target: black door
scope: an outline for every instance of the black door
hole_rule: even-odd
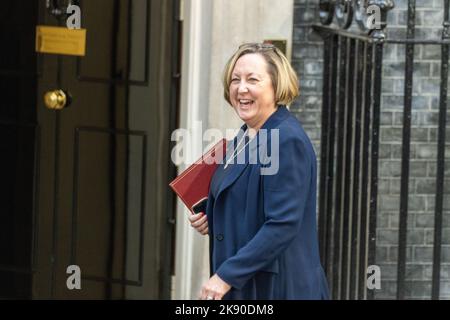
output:
[[[169,157],[170,133],[174,126],[177,80],[176,76],[178,29],[175,18],[176,1],[123,0],[56,1],[39,0],[28,3],[10,1],[0,8],[0,41],[2,45],[0,56],[0,137],[1,159],[0,202],[0,296],[8,298],[87,298],[97,299],[168,298],[173,225],[167,222],[170,215],[170,195],[167,184],[173,171]],[[66,17],[51,9],[63,9],[70,2],[81,7],[81,27],[87,29],[86,56],[35,53],[35,25],[66,26]],[[42,97],[62,89],[69,102],[60,110],[50,109]],[[67,273],[68,266],[78,266],[81,273],[81,289],[68,290],[67,280],[73,273]]]

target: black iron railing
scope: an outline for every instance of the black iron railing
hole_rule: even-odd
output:
[[[431,299],[438,299],[440,292],[440,279],[445,150],[445,136],[447,105],[448,67],[450,37],[449,0],[444,0],[444,15],[442,39],[426,40],[415,38],[415,0],[408,0],[406,39],[389,39],[386,35],[387,15],[395,5],[393,0],[320,0],[320,23],[312,27],[322,36],[324,43],[323,95],[319,208],[319,234],[321,246],[321,256],[330,284],[333,299],[374,299],[374,290],[367,290],[367,267],[375,263],[377,219],[378,175],[380,114],[383,51],[386,45],[395,44],[405,45],[404,100],[402,138],[402,149],[398,236],[397,299],[405,298],[405,274],[407,241],[408,197],[411,136],[411,117],[414,58],[414,50],[417,45],[442,45],[438,133],[433,264]],[[380,12],[376,27],[367,24],[369,17],[366,10],[370,6],[376,6]],[[358,27],[351,27],[354,20]]]

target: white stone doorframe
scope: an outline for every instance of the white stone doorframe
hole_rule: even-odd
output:
[[[181,0],[183,25],[182,58],[182,71],[180,109],[180,128],[188,129],[192,136],[192,144],[185,153],[191,163],[201,155],[201,138],[196,130],[201,120],[204,128],[207,124],[207,119],[209,91],[209,81],[211,18],[212,1],[196,0]],[[175,275],[173,279],[172,299],[197,299],[201,283],[209,277],[208,252],[208,236],[201,236],[191,227],[187,219],[189,212],[179,200],[177,206],[175,262]],[[185,163],[179,166],[179,171],[184,170],[189,165]]]

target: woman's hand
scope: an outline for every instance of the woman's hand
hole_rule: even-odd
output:
[[[197,214],[193,214],[189,216],[189,220],[191,224],[191,226],[195,228],[200,234],[204,235],[208,234],[208,226],[207,215],[203,212],[201,212]]]
[[[215,274],[202,286],[200,298],[202,300],[221,300],[226,293],[231,289],[231,286],[225,282],[216,274]]]

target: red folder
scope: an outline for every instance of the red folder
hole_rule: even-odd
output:
[[[208,195],[211,179],[220,161],[222,161],[226,151],[226,139],[222,139],[200,158],[185,170],[169,184],[170,186],[192,213],[198,213],[205,210],[204,204],[205,205]]]

